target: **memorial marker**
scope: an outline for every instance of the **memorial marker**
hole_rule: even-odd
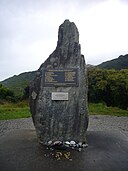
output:
[[[86,66],[84,58],[81,54],[81,50],[79,42],[79,34],[76,25],[68,20],[65,20],[63,24],[61,24],[59,28],[58,35],[57,47],[53,52],[47,59],[40,67],[37,72],[36,77],[30,86],[30,108],[37,135],[39,142],[45,145],[52,146],[52,147],[57,145],[62,147],[62,146],[74,148],[78,147],[87,147],[86,132],[88,125],[88,114],[87,91],[88,90],[87,81]]]

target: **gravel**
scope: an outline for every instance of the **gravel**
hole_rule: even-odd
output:
[[[128,139],[128,117],[122,117],[122,116],[120,117],[116,116],[100,115],[91,115],[90,118],[88,130],[91,131],[118,131],[124,134]]]
[[[122,133],[128,138],[128,117],[119,117],[115,116],[99,115],[91,115],[89,120],[89,124],[88,131],[118,131]],[[34,129],[34,124],[33,126],[32,118],[27,118],[23,119],[7,120],[0,120],[0,138],[8,132],[12,130],[19,129]]]
[[[0,136],[2,136],[8,132],[12,130],[21,129],[34,129],[34,124],[33,126],[32,118],[24,118],[20,119],[8,120],[0,120]]]

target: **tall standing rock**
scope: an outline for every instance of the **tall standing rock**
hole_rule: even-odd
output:
[[[58,140],[61,141],[68,141],[73,140],[77,142],[86,142],[86,132],[88,125],[88,115],[87,92],[87,82],[86,67],[84,57],[81,53],[81,50],[79,42],[79,34],[76,25],[68,20],[65,20],[63,24],[60,25],[58,35],[58,40],[56,49],[53,52],[47,59],[40,67],[37,73],[35,80],[31,83],[30,88],[30,108],[32,115],[33,120],[36,130],[39,141],[46,145],[49,140],[54,142]]]

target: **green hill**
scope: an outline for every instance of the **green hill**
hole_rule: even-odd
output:
[[[36,71],[31,71],[33,72],[27,72],[19,74],[21,75],[16,75],[5,80],[1,82],[4,86],[8,88],[14,92],[16,96],[22,96],[24,91],[24,88],[28,86],[29,84],[34,78],[36,74]],[[117,58],[110,61],[104,62],[99,65],[95,66],[88,65],[87,67],[88,69],[91,68],[95,68],[95,67],[107,69],[115,69],[119,70],[124,69],[128,69],[128,54],[126,55],[122,55]]]
[[[99,65],[97,65],[98,68],[109,69],[115,69],[119,70],[124,69],[128,69],[128,54],[124,55],[125,56],[122,55],[115,59],[105,62],[104,62]]]
[[[14,76],[7,79],[1,82],[4,86],[8,88],[14,92],[16,96],[22,96],[24,91],[24,88],[28,86],[29,84],[34,78],[36,74],[36,71],[31,71],[33,72],[28,72],[22,73],[18,75],[14,75]]]

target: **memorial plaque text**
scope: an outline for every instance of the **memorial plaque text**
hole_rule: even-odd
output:
[[[48,87],[57,86],[78,86],[78,69],[76,68],[72,68],[74,69],[48,69],[43,71],[44,73],[44,81],[43,79],[44,86]]]

